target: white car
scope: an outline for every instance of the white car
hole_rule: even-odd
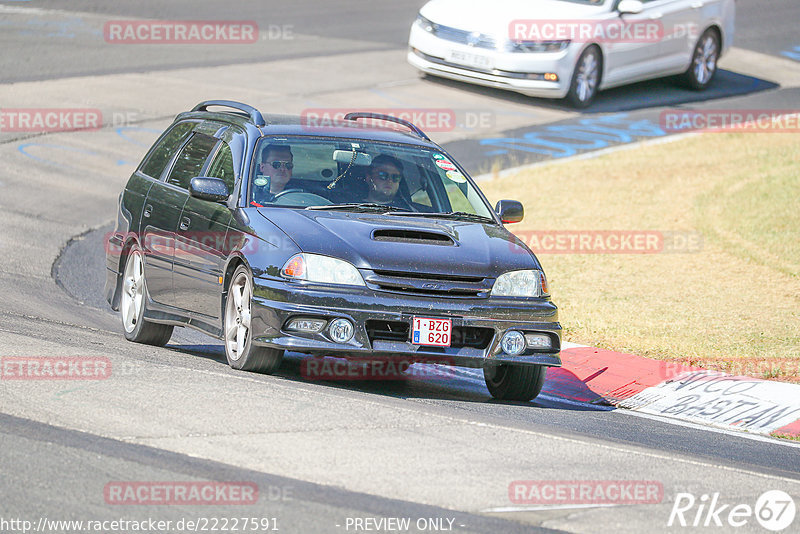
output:
[[[588,107],[600,90],[653,78],[682,74],[690,86],[697,90],[705,89],[713,79],[719,57],[732,45],[734,33],[735,0],[433,0],[423,6],[410,32],[408,59],[411,65],[428,74],[517,92],[530,96],[550,98],[566,98],[576,107]]]

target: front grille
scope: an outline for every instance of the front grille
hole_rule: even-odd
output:
[[[379,289],[387,291],[396,291],[414,295],[425,296],[456,297],[466,298],[479,296],[482,290],[466,289],[446,289],[424,288],[418,288],[410,287],[402,284],[381,283],[375,284]]]
[[[371,343],[375,340],[390,341],[397,341],[404,342],[409,340],[409,330],[410,326],[408,322],[398,321],[367,320],[365,324],[367,331],[368,337]]]
[[[416,49],[412,49],[416,55],[429,62],[459,69],[465,71],[469,71],[477,73],[488,74],[500,77],[519,79],[531,79],[530,74],[538,74],[540,73],[517,72],[494,69],[490,70],[486,69],[482,69],[474,67],[470,67],[446,61],[445,59],[430,55]],[[543,80],[543,73],[541,73],[542,78]]]
[[[490,328],[468,327],[454,327],[452,333],[451,346],[455,348],[470,347],[470,348],[485,349],[489,346],[494,334],[494,330]]]
[[[385,270],[376,270],[372,271],[378,275],[399,278],[405,278],[422,279],[434,281],[447,281],[458,282],[479,283],[484,281],[485,277],[473,276],[439,274],[408,272]]]
[[[370,344],[376,341],[410,342],[410,322],[401,321],[367,320],[365,324]],[[494,334],[494,329],[488,328],[455,326],[452,330],[451,347],[456,349],[466,347],[484,350],[489,346]]]
[[[432,34],[442,39],[479,48],[492,49],[496,49],[496,40],[491,36],[477,32],[472,32],[458,29],[438,24],[432,24]]]
[[[474,276],[444,275],[408,272],[400,272],[384,270],[375,270],[365,276],[366,284],[372,289],[413,295],[456,298],[482,298],[487,297],[491,288],[491,281],[482,277]]]

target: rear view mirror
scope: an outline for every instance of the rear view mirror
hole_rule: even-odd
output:
[[[230,195],[227,186],[224,181],[218,178],[210,177],[195,177],[190,181],[189,191],[191,196],[198,199],[218,202],[227,200]]]
[[[361,166],[368,166],[372,164],[372,159],[370,155],[363,152],[340,150],[335,150],[333,153],[333,160],[339,163],[356,165]]]
[[[618,12],[621,14],[640,14],[644,8],[643,3],[639,0],[621,0],[617,7]]]
[[[516,223],[522,221],[524,216],[524,207],[519,201],[513,200],[499,200],[495,208],[503,223]]]

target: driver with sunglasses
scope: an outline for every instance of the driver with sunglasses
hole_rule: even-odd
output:
[[[265,177],[269,177],[267,183],[260,187],[256,181],[257,188],[254,193],[255,198],[259,201],[257,205],[266,202],[272,202],[276,195],[287,189],[287,183],[292,179],[293,157],[290,145],[269,144],[262,152],[262,158],[259,167],[259,174]],[[265,191],[268,184],[270,191]]]

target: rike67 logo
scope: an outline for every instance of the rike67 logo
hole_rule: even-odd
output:
[[[753,518],[765,529],[774,532],[783,531],[793,524],[796,513],[796,506],[793,498],[782,490],[770,490],[759,496],[754,505],[725,503],[720,498],[720,493],[704,494],[697,498],[691,493],[678,493],[667,523],[668,527],[724,527],[726,531],[732,527],[737,528],[750,524]]]

